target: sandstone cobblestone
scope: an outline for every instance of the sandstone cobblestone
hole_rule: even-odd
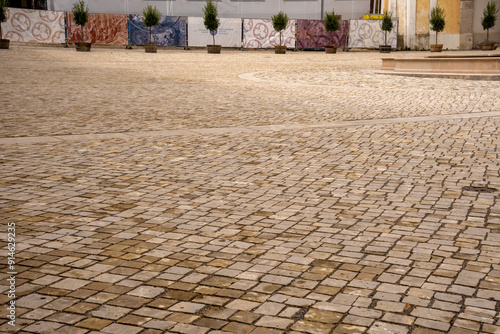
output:
[[[500,207],[497,196],[500,190],[498,142],[500,107],[498,82],[396,77],[373,74],[380,65],[380,54],[371,52],[339,52],[333,60],[321,53],[293,52],[279,59],[268,51],[248,52],[226,50],[217,58],[208,58],[204,51],[162,50],[152,58],[140,51],[97,48],[84,57],[70,49],[17,46],[0,54],[0,147],[0,220],[16,222],[17,332],[96,333],[284,333],[377,333],[499,333],[500,269]],[[0,283],[1,295],[9,291],[4,275]],[[6,243],[2,241],[0,253],[6,255]],[[398,56],[412,56],[416,53],[398,52]]]

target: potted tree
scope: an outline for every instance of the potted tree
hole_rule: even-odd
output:
[[[381,53],[390,53],[391,49],[391,45],[387,45],[387,35],[393,28],[393,24],[391,16],[393,15],[386,10],[384,12],[382,21],[381,28],[384,32],[384,45],[379,45],[379,49]]]
[[[215,45],[215,36],[220,25],[220,21],[218,18],[218,10],[216,5],[212,0],[208,0],[206,4],[203,9],[204,15],[204,24],[205,28],[209,31],[212,36],[213,40],[213,45],[207,45],[207,49],[208,53],[219,54],[221,51],[221,45]]]
[[[157,53],[157,43],[152,43],[152,27],[157,26],[161,18],[161,12],[155,7],[150,6],[152,5],[147,5],[143,12],[143,22],[145,26],[149,28],[149,43],[144,44],[146,53]]]
[[[9,49],[9,42],[11,42],[7,39],[2,39],[2,36],[1,23],[6,21],[7,19],[6,12],[6,8],[9,4],[8,0],[0,0],[0,49]]]
[[[486,7],[483,12],[483,17],[481,21],[482,27],[483,25],[483,30],[487,30],[486,41],[483,43],[482,48],[484,50],[494,50],[494,44],[493,42],[489,42],[489,29],[493,28],[495,25],[499,9],[496,8],[496,3],[493,1],[489,2],[488,2]]]
[[[77,52],[78,51],[89,52],[91,48],[91,43],[84,43],[84,32],[83,30],[85,25],[88,21],[88,15],[89,9],[83,0],[81,0],[74,4],[72,10],[73,16],[73,20],[75,24],[81,26],[81,42],[75,42]]]
[[[445,19],[444,10],[437,6],[431,10],[431,14],[430,19],[431,30],[436,32],[436,44],[430,44],[431,52],[441,52],[443,47],[443,44],[437,44],[438,38],[438,33],[443,31],[445,26]]]
[[[326,31],[332,33],[339,30],[340,29],[340,25],[338,17],[335,14],[334,10],[333,9],[331,13],[325,12],[325,17],[324,22]],[[333,38],[330,34],[330,45],[325,46],[325,52],[330,54],[334,54],[337,50],[337,46],[333,44]]]
[[[273,28],[278,32],[279,32],[280,39],[279,46],[275,46],[275,53],[278,54],[285,54],[286,52],[286,45],[282,46],[282,31],[286,29],[289,20],[288,15],[281,11],[279,13],[273,16],[272,15],[272,20]]]

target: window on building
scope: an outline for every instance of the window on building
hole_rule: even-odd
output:
[[[370,0],[370,13],[373,14],[381,14],[381,6],[382,0]]]
[[[47,0],[10,0],[9,3],[9,7],[18,8],[35,9],[46,10],[47,8]]]

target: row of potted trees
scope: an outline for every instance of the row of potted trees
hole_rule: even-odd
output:
[[[221,49],[221,45],[215,45],[215,36],[220,25],[217,7],[213,0],[207,0],[207,4],[203,7],[204,17],[204,25],[213,37],[213,45],[207,45],[208,53],[220,53]],[[89,7],[81,0],[74,4],[72,10],[74,24],[81,26],[81,42],[76,43],[76,51],[90,51],[91,47],[91,43],[85,43],[84,38],[83,29],[88,20]],[[155,6],[147,5],[143,11],[143,22],[145,26],[149,28],[149,43],[145,43],[145,51],[149,53],[157,53],[157,44],[151,42],[152,32],[152,28],[160,23],[161,13]],[[491,50],[494,49],[494,43],[489,42],[489,30],[495,26],[496,21],[499,9],[496,6],[495,1],[489,1],[483,12],[483,16],[481,21],[483,29],[487,31],[486,41],[483,45],[483,49]],[[431,52],[439,52],[443,49],[443,44],[438,44],[438,33],[443,31],[445,26],[445,17],[444,10],[436,5],[431,11],[430,20],[430,29],[436,32],[436,43],[430,45]],[[288,25],[289,19],[286,13],[281,11],[272,17],[273,28],[279,33],[280,40],[279,45],[275,47],[275,53],[280,54],[286,53],[286,46],[282,45],[282,33]],[[387,44],[387,33],[391,31],[393,27],[391,15],[389,12],[385,11],[383,16],[381,29],[385,32],[384,45],[379,45],[380,52],[391,52],[391,46]],[[339,19],[333,9],[331,13],[326,12],[324,22],[326,31],[331,33],[340,29]],[[9,0],[0,0],[0,23],[6,22],[6,8],[9,4]],[[1,23],[0,26],[0,49],[9,49],[9,40],[2,38]],[[333,45],[332,36],[330,39],[332,44],[325,46],[326,53],[336,53],[337,46]]]

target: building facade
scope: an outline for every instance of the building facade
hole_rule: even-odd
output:
[[[369,13],[372,2],[382,0],[217,0],[220,18],[251,18],[268,19],[279,11],[284,11],[292,19],[322,19],[324,12],[334,9],[337,15],[341,15],[342,19],[358,19]],[[114,14],[140,14],[145,6],[149,4],[158,8],[165,16],[203,16],[202,9],[207,0],[153,0],[149,1],[143,0],[86,0],[89,6],[90,12]],[[77,0],[46,0],[48,9],[56,11],[70,11],[73,3]]]
[[[484,31],[481,24],[481,20],[483,16],[483,11],[489,1],[495,1],[498,9],[500,6],[500,0],[387,0],[383,0],[382,6],[382,10],[387,10],[399,18],[398,43],[398,47],[414,49],[429,49],[429,44],[435,44],[435,33],[430,30],[429,18],[430,12],[436,5],[443,8],[446,16],[446,23],[444,31],[438,34],[438,43],[444,45],[444,48],[466,50],[477,47],[485,41],[486,37],[486,31]],[[490,41],[498,42],[500,39],[500,21],[498,21],[495,27],[490,30]]]
[[[398,19],[398,48],[423,49],[429,49],[429,45],[435,43],[435,33],[430,30],[429,18],[431,9],[437,6],[443,7],[446,17],[445,30],[438,37],[438,43],[443,44],[445,49],[454,50],[458,49],[465,50],[476,48],[486,40],[486,31],[482,30],[481,19],[485,8],[488,1],[494,1],[500,9],[500,0],[216,0],[218,5],[220,18],[245,18],[268,19],[279,11],[284,11],[292,19],[323,19],[324,13],[333,9],[343,20],[360,19],[369,14],[381,14],[386,10],[392,13],[393,17]],[[191,16],[198,17],[203,15],[202,9],[205,4],[206,0],[86,0],[91,13],[116,14],[140,14],[145,6],[149,4],[157,7],[165,16]],[[9,0],[12,7],[36,9],[45,9],[55,11],[71,11],[73,4],[76,0]],[[500,19],[496,26],[490,30],[490,41],[500,42]]]

